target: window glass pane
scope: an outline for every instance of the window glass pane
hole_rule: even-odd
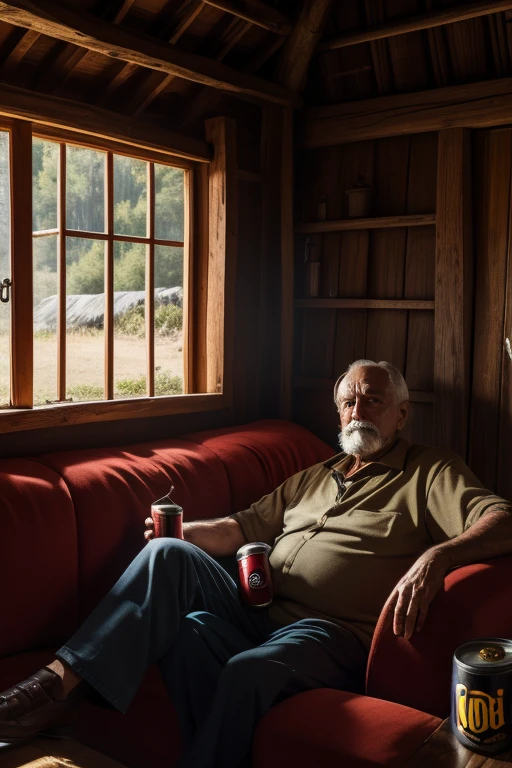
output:
[[[155,396],[178,394],[183,393],[183,248],[163,246],[155,246]]]
[[[34,405],[44,405],[57,399],[57,324],[58,308],[57,255],[57,235],[33,238],[33,295],[34,317]]]
[[[11,277],[10,254],[10,194],[9,171],[9,134],[1,130],[0,135],[0,282]],[[0,406],[9,405],[10,393],[10,317],[11,307],[10,303],[0,303]]]
[[[104,399],[104,315],[105,309],[104,276],[105,241],[100,240],[92,240],[80,238],[66,238],[66,322],[67,326],[66,339],[67,348],[66,365],[66,396],[76,402]]]
[[[104,197],[105,153],[94,150],[68,145],[66,149],[66,228],[75,230],[101,232],[105,232]]]
[[[32,167],[33,189],[33,231],[52,229],[57,228],[57,188],[59,147],[57,143],[34,138],[32,144]]]
[[[146,396],[146,368],[147,362],[145,334],[145,278],[146,246],[141,244],[115,242],[114,247],[114,394],[115,398]]]
[[[114,154],[114,233],[128,236],[147,237],[147,162]]]
[[[155,164],[155,238],[179,241],[184,241],[184,170],[162,165]]]

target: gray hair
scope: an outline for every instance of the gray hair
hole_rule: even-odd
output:
[[[346,371],[339,377],[334,386],[334,400],[338,409],[339,407],[338,390],[342,380],[355,368],[364,367],[378,367],[385,370],[395,393],[396,402],[400,404],[409,400],[409,393],[407,385],[403,376],[397,368],[391,364],[385,361],[376,362],[371,360],[363,359],[359,359],[350,364]]]

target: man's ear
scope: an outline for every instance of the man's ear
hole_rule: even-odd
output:
[[[410,405],[410,401],[405,401],[399,405],[399,412],[400,416],[397,425],[397,431],[401,431],[404,427],[406,423],[409,413]]]

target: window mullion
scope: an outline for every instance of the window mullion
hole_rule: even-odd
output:
[[[66,332],[67,328],[66,307],[66,237],[65,233],[66,227],[66,145],[62,142],[59,147],[58,184],[57,201],[58,199],[57,216],[58,242],[58,306],[57,329],[57,399],[63,402],[66,398]]]
[[[16,120],[12,128],[10,138],[11,232],[12,323],[11,340],[11,402],[13,407],[33,407],[33,275],[32,252],[32,140],[31,123]]]
[[[190,320],[193,309],[193,303],[192,299],[193,293],[193,268],[192,251],[193,247],[192,236],[194,225],[193,212],[194,208],[193,193],[193,177],[191,171],[184,171],[184,221],[183,274],[183,369],[184,376],[183,383],[183,393],[194,391],[191,387],[191,383],[194,379],[193,363],[195,350]]]
[[[107,152],[106,159],[105,188],[105,229],[107,233],[105,269],[105,300],[104,323],[105,347],[105,397],[110,400],[114,398],[114,241],[113,237],[114,233],[114,161],[112,152]]]
[[[147,235],[150,241],[146,249],[146,298],[145,305],[147,368],[147,395],[153,397],[155,393],[155,345],[154,318],[154,291],[155,285],[154,262],[155,212],[155,174],[153,162],[148,162],[147,169]]]

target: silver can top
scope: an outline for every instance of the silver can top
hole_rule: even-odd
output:
[[[512,666],[512,641],[508,639],[492,637],[484,637],[475,639],[467,642],[457,648],[454,654],[454,660],[463,668],[469,671],[479,674],[485,674],[508,671]]]
[[[169,493],[165,496],[151,503],[151,510],[157,510],[160,514],[172,516],[181,515],[183,512],[183,508],[171,500],[171,494],[174,490],[174,486],[171,486]]]
[[[263,553],[267,555],[270,553],[271,547],[267,544],[263,542],[253,542],[242,546],[237,552],[237,561],[254,554],[259,554]]]

